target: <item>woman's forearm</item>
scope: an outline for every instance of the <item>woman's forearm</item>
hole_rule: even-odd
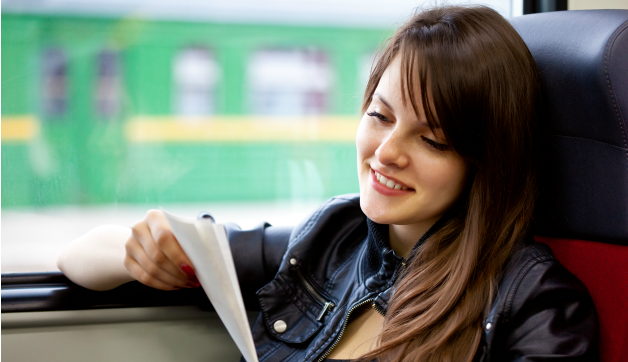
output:
[[[92,230],[75,240],[64,249],[57,259],[57,266],[71,281],[86,288],[99,291],[112,289],[127,282],[135,280],[124,266],[125,250],[125,245],[131,234],[131,228],[115,225],[103,225]]]

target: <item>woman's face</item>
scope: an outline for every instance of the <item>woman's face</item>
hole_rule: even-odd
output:
[[[407,225],[416,224],[428,228],[441,217],[460,195],[464,186],[467,168],[462,158],[449,147],[441,130],[431,131],[422,108],[418,117],[415,113],[410,102],[403,104],[400,83],[400,62],[398,56],[385,71],[375,91],[370,104],[360,123],[356,139],[358,158],[358,172],[361,196],[360,201],[363,212],[372,220],[381,224]]]

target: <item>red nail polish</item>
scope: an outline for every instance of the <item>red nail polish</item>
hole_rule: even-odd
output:
[[[186,264],[182,264],[181,267],[182,270],[191,281],[197,284],[199,284],[199,282],[192,268]]]
[[[197,288],[201,285],[199,283],[189,282],[187,282],[186,285],[187,286],[191,288]]]

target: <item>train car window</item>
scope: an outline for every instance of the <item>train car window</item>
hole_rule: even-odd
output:
[[[264,49],[256,52],[250,59],[248,77],[249,77],[251,109],[252,113],[266,115],[302,115],[323,114],[328,111],[328,99],[332,81],[331,68],[326,54],[320,50],[300,49]]]
[[[42,87],[43,95],[42,99],[43,103],[43,111],[46,116],[53,118],[65,115],[68,105],[67,74],[67,59],[63,50],[59,48],[49,48],[44,51],[42,59],[43,73],[43,82]]]
[[[219,72],[218,67],[210,51],[203,48],[188,48],[179,52],[176,56],[174,63],[174,105],[175,113],[181,115],[189,115],[194,116],[211,114],[215,113],[215,87],[219,78]]]
[[[120,74],[120,65],[119,54],[112,50],[103,50],[98,54],[97,61],[97,75],[95,97],[95,106],[98,116],[107,119],[117,116],[121,110],[121,102],[122,94]]]
[[[363,4],[354,0],[296,2],[292,4],[246,0],[217,4],[190,0],[157,5],[147,0],[109,1],[48,2],[44,10],[38,2],[9,0],[2,1],[2,189],[2,272],[56,271],[56,256],[65,245],[97,226],[105,224],[132,225],[150,209],[161,207],[192,218],[202,210],[211,211],[219,222],[235,222],[245,229],[265,220],[274,225],[295,225],[330,196],[357,192],[355,133],[360,119],[360,105],[375,51],[416,6],[430,6],[424,1]],[[524,0],[481,0],[507,17],[523,6]]]

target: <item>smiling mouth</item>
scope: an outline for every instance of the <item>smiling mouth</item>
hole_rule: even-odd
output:
[[[387,178],[379,173],[375,171],[374,171],[377,181],[381,184],[391,189],[398,190],[408,190],[408,187],[402,185],[394,182],[394,181]]]

